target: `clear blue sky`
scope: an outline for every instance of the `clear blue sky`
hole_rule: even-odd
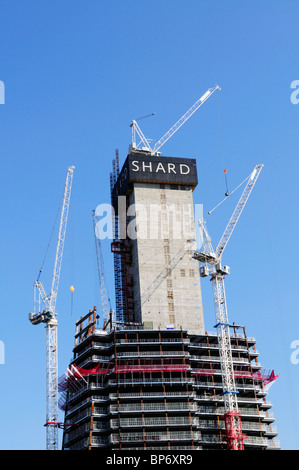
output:
[[[99,302],[91,212],[98,204],[109,201],[109,174],[116,147],[123,163],[130,140],[130,123],[132,119],[155,111],[157,116],[142,121],[142,129],[147,136],[156,140],[210,87],[218,83],[223,89],[211,97],[162,150],[165,155],[195,157],[198,165],[199,183],[193,199],[208,211],[224,197],[225,187],[223,168],[227,167],[230,190],[238,185],[258,162],[265,166],[224,255],[224,260],[232,269],[226,284],[230,320],[246,326],[248,335],[256,338],[261,364],[281,375],[270,390],[268,398],[272,403],[282,449],[299,449],[297,392],[299,387],[299,365],[290,363],[291,341],[299,340],[298,289],[298,188],[299,106],[290,103],[291,81],[299,79],[298,59],[299,41],[299,4],[295,1],[184,0],[120,1],[0,0],[0,79],[5,83],[5,105],[0,105],[1,205],[0,264],[1,292],[0,339],[5,344],[5,364],[0,365],[1,396],[0,403],[0,449],[45,449],[45,331],[42,325],[33,327],[28,320],[28,314],[33,308],[33,284],[42,261],[60,200],[68,165],[75,165],[72,199],[57,307],[59,318],[59,374],[64,372],[72,356],[76,319]],[[208,221],[210,233],[216,246],[237,200],[232,198],[211,215]],[[212,331],[214,316],[209,281],[202,284],[207,331]],[[113,297],[113,263],[107,241],[104,254],[110,294]],[[42,280],[49,287],[54,261],[54,246],[48,256]],[[75,287],[73,313],[69,287],[72,283]]]

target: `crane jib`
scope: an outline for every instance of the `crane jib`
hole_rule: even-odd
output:
[[[153,155],[157,154],[158,156],[158,151],[174,134],[199,108],[216,90],[220,90],[220,88],[217,84],[215,87],[207,90],[187,111],[155,144],[153,150],[151,147],[148,139],[145,137],[137,123],[134,119],[130,125],[132,129],[132,143],[130,147],[129,146],[129,151],[134,150],[142,150],[147,152]],[[136,140],[136,133],[140,139],[140,141],[137,145]]]

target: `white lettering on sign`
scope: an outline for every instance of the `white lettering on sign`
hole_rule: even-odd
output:
[[[161,162],[159,163],[158,164],[158,165],[156,169],[156,174],[159,170],[160,171],[162,170],[165,174],[166,172],[166,171],[164,167]]]
[[[138,161],[132,161],[132,164],[134,168],[132,168],[132,171],[139,171]]]
[[[154,172],[157,173],[161,172],[170,174],[171,173],[176,174],[178,173],[182,175],[186,175],[190,173],[190,167],[186,164],[182,164],[166,163],[158,162],[157,167],[156,165],[155,169],[151,162],[145,163],[147,162],[140,162],[137,160],[133,160],[131,168],[132,172],[138,172],[140,171],[152,173]]]
[[[168,166],[168,173],[171,173],[172,172],[176,174],[175,168],[175,164],[173,164],[169,163]]]
[[[190,171],[190,167],[188,165],[184,164],[180,164],[180,173],[186,175],[184,174],[188,174]],[[183,167],[187,169],[187,171],[183,171]]]
[[[143,162],[142,169],[144,171],[146,171],[146,169],[149,169],[150,172],[152,172],[152,165],[151,161],[147,166],[145,162]]]

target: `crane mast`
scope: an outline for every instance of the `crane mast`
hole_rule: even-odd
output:
[[[241,214],[247,202],[251,192],[264,165],[256,165],[249,177],[245,188],[230,219],[215,251],[212,246],[211,240],[205,225],[205,221],[199,221],[200,231],[202,238],[202,251],[196,253],[192,256],[201,263],[200,272],[201,277],[209,276],[212,283],[214,304],[219,351],[223,387],[224,407],[225,411],[224,415],[227,446],[229,450],[244,450],[244,445],[243,441],[245,437],[242,432],[241,420],[241,416],[238,410],[237,393],[234,376],[233,360],[232,356],[230,334],[230,326],[228,316],[224,282],[225,276],[230,272],[228,266],[221,266],[222,255],[227,244]]]
[[[58,419],[58,361],[57,320],[56,305],[62,261],[67,222],[69,209],[74,166],[69,166],[65,184],[59,230],[52,281],[51,292],[47,295],[41,282],[37,280],[34,282],[35,296],[37,291],[38,297],[38,311],[29,314],[29,320],[34,325],[41,323],[46,323],[46,333],[46,425],[46,446],[47,450],[58,450],[58,430],[59,426]],[[40,309],[43,305],[43,310]]]
[[[134,150],[138,149],[142,142],[143,146],[141,148],[141,149],[151,153],[152,155],[153,151],[148,140],[144,135],[139,126],[135,120],[133,120],[130,126],[132,129],[132,140],[131,149],[135,149]],[[136,145],[136,134],[140,138],[140,142]]]

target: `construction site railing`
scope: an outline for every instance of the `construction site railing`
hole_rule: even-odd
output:
[[[198,406],[197,413],[200,414],[209,414],[224,415],[225,411],[224,407],[206,407]],[[267,415],[265,413],[260,411],[255,408],[245,408],[239,407],[239,411],[241,414],[241,416],[257,416],[261,418],[263,418]]]
[[[251,397],[242,396],[238,396],[238,402],[250,403],[254,403],[262,407],[263,406],[271,407],[272,406],[271,402],[265,402],[261,399],[259,399]],[[200,400],[204,400],[208,402],[212,401],[213,402],[217,401],[218,402],[224,402],[224,397],[219,395],[201,394],[195,394],[194,399],[198,401]]]
[[[116,382],[116,379],[110,379],[109,381],[109,385],[126,384],[137,384],[148,383],[146,384],[155,383],[193,383],[194,379],[190,378],[180,377],[172,377],[156,378],[158,377],[150,378],[151,377],[143,378],[136,378],[128,377],[126,378],[119,378]]]
[[[159,392],[146,392],[138,393],[140,392],[130,393],[122,393],[122,392],[118,394],[114,393],[109,394],[109,398],[111,399],[116,398],[133,398],[137,397],[139,398],[148,397],[152,397],[154,396],[168,398],[166,397],[171,397],[182,396],[192,398],[196,397],[195,392],[193,391],[189,391],[185,390],[187,391],[167,391],[164,393],[163,391]]]
[[[86,437],[82,439],[81,440],[76,442],[69,447],[69,449],[74,450],[81,450],[88,449],[89,443],[89,439],[90,438]]]
[[[193,418],[190,423],[190,417],[171,417],[171,416],[166,419],[166,417],[145,418],[139,417],[130,418],[114,419],[111,420],[111,427],[115,428],[119,428],[119,426],[124,427],[133,427],[138,426],[142,427],[151,426],[181,426],[179,425],[186,426],[193,426],[198,425],[198,418]]]
[[[191,348],[202,349],[212,349],[219,350],[219,348],[218,344],[214,344],[198,343],[191,343],[190,346]],[[231,345],[232,350],[248,351],[247,347],[242,345]]]
[[[189,353],[185,351],[143,351],[135,352],[129,351],[131,352],[118,352],[117,357],[138,356],[182,356],[189,357]]]
[[[220,362],[220,360],[219,356],[214,356],[200,355],[196,356],[192,355],[191,359],[193,360],[208,361],[209,363],[212,362]],[[233,362],[241,362],[249,365],[250,363],[249,359],[247,358],[242,358],[232,356]]]
[[[280,441],[276,440],[277,441],[271,440],[269,438],[268,443],[268,448],[271,449],[280,449]]]
[[[110,440],[106,437],[92,436],[91,441],[91,445],[94,445],[98,447],[103,446],[107,446],[110,442]]]
[[[234,334],[231,332],[230,336],[232,340],[235,339],[242,339],[246,340],[251,343],[255,343],[256,341],[254,337],[245,337],[245,335],[243,334]],[[217,337],[217,333],[214,331],[210,332],[207,332],[206,335],[209,336],[218,338]]]
[[[116,344],[137,343],[159,343],[163,342],[164,343],[190,343],[190,339],[185,337],[181,338],[165,338],[161,337],[160,339],[158,338],[138,338],[130,339],[132,338],[126,339],[118,339],[116,340]]]
[[[183,432],[171,432],[167,433],[163,432],[157,432],[147,433],[144,434],[140,432],[134,433],[135,432],[127,433],[121,433],[121,437],[118,433],[111,434],[111,442],[128,442],[135,441],[170,440],[182,440],[199,439],[199,433]]]
[[[199,420],[198,425],[199,429],[215,429],[224,430],[225,428],[225,424],[223,420],[222,421],[210,420]],[[242,422],[242,431],[250,431],[263,432],[267,432],[268,428],[269,427],[265,424],[259,424],[259,422]]]
[[[150,403],[144,402],[146,403],[133,403],[127,404],[121,403],[118,405],[110,405],[110,413],[117,412],[123,412],[127,411],[131,412],[144,411],[159,411],[163,410],[167,411],[176,410],[196,410],[197,406],[193,403],[178,403],[174,402],[164,403]]]
[[[222,389],[223,387],[222,383],[220,383],[209,381],[196,380],[194,384],[194,386],[198,386],[209,389],[220,388]],[[241,389],[262,390],[262,387],[260,385],[252,383],[248,384],[246,384],[236,383],[236,388],[238,389],[236,390]]]

